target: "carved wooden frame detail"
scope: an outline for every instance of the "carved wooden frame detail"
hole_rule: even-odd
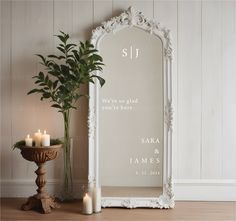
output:
[[[161,39],[163,46],[163,66],[164,88],[164,134],[163,177],[163,194],[158,197],[141,198],[135,197],[130,198],[126,197],[102,197],[102,207],[121,207],[134,208],[138,207],[161,208],[173,208],[175,204],[174,199],[172,179],[172,122],[173,118],[172,95],[172,84],[171,86],[172,79],[171,75],[172,71],[172,49],[170,35],[170,31],[162,26],[154,20],[150,20],[144,16],[142,12],[136,10],[132,6],[118,16],[114,17],[107,21],[102,23],[103,24],[92,31],[91,43],[99,50],[99,45],[102,39],[106,34],[113,33],[128,27],[137,27],[153,35],[155,35]],[[99,163],[99,156],[98,152],[99,146],[99,123],[98,119],[99,113],[99,109],[98,105],[99,99],[99,92],[100,88],[98,83],[96,81],[95,85],[90,84],[89,89],[90,96],[89,105],[89,115],[88,119],[89,133],[89,177],[88,175],[89,185],[99,184],[99,173],[98,169]]]

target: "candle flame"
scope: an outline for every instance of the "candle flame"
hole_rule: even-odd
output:
[[[44,134],[46,134],[46,130],[44,130]]]
[[[40,129],[38,129],[38,133],[40,133]]]
[[[28,133],[27,138],[30,138],[30,135]]]

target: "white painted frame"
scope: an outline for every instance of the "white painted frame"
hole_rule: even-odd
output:
[[[170,36],[170,31],[162,26],[154,20],[150,20],[143,15],[141,11],[136,11],[133,7],[129,7],[128,9],[118,16],[102,23],[103,24],[92,31],[91,43],[99,50],[99,45],[104,36],[110,33],[114,33],[128,27],[136,27],[141,29],[160,38],[163,46],[163,79],[164,88],[164,135],[163,168],[163,193],[158,198],[157,196],[145,198],[141,197],[102,197],[102,207],[118,207],[135,208],[139,207],[160,208],[173,208],[175,204],[174,199],[172,179],[172,118],[173,113],[172,102],[172,79],[171,75],[172,69],[172,50]],[[99,173],[99,104],[99,94],[100,86],[97,81],[94,85],[90,83],[89,90],[90,97],[89,104],[89,115],[88,119],[89,131],[89,174],[88,179],[90,187],[94,185],[100,186]]]

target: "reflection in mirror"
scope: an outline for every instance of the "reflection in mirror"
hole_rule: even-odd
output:
[[[106,64],[103,73],[106,83],[100,92],[99,101],[99,149],[100,163],[99,167],[100,181],[102,188],[102,196],[131,197],[146,197],[159,196],[162,192],[163,136],[164,127],[163,116],[163,49],[161,39],[138,28],[134,27],[128,27],[114,34],[110,33],[103,38],[100,44],[100,52]]]

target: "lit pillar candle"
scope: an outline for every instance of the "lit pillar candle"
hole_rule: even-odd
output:
[[[46,134],[46,130],[44,130],[44,134],[42,136],[42,146],[46,146],[44,147],[50,146],[50,135],[48,134]]]
[[[31,138],[30,137],[29,133],[25,139],[25,145],[31,147],[32,147],[33,139]]]
[[[39,129],[38,132],[34,133],[34,137],[35,145],[36,147],[40,147],[41,145],[42,134]]]
[[[93,188],[93,201],[92,199],[93,205],[93,210],[96,214],[97,213],[101,212],[101,188],[96,186]]]
[[[93,213],[92,204],[92,200],[90,196],[86,193],[84,197],[83,198],[83,214],[89,215]]]

